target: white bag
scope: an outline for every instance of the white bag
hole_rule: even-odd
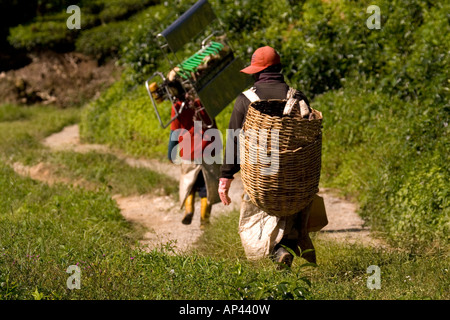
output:
[[[275,216],[269,215],[260,209],[252,203],[248,195],[244,194],[242,198],[239,223],[239,232],[242,244],[247,257],[250,260],[257,260],[269,256],[273,250],[276,244],[280,242],[283,236],[286,220]]]

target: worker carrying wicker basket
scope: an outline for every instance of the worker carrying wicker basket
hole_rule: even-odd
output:
[[[251,65],[240,71],[253,75],[255,79],[254,86],[240,95],[236,100],[229,126],[230,132],[240,129],[239,140],[228,136],[224,163],[221,168],[219,192],[222,202],[226,205],[230,203],[228,193],[234,174],[240,170],[245,192],[242,199],[239,231],[244,248],[248,258],[255,259],[270,256],[277,262],[287,265],[292,263],[293,256],[285,247],[289,248],[298,255],[307,250],[302,256],[310,262],[316,262],[313,244],[309,236],[309,231],[317,231],[327,223],[322,199],[317,196],[321,165],[322,127],[322,113],[309,107],[309,101],[302,92],[289,87],[285,82],[281,70],[280,56],[273,48],[266,46],[256,50],[252,57]],[[309,218],[313,208],[320,207],[321,221],[314,221],[314,227]],[[239,147],[240,158],[236,155]],[[230,151],[235,157],[229,156]]]
[[[303,100],[294,99],[295,89],[289,88],[287,99],[260,100],[253,88],[243,93],[251,101],[240,136],[241,174],[245,189],[252,202],[270,215],[281,216],[288,216],[296,213],[305,208],[312,200],[318,189],[321,165],[321,144],[322,140],[321,129],[322,116],[320,112],[309,108]]]

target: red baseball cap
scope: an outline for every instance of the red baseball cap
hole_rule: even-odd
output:
[[[263,70],[272,65],[280,64],[280,57],[278,53],[273,48],[269,46],[265,46],[257,49],[253,54],[251,60],[251,65],[239,71],[248,74],[254,74],[259,72]]]

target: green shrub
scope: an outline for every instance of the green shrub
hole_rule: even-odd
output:
[[[75,44],[77,51],[100,59],[109,56],[117,56],[118,53],[123,43],[128,41],[128,22],[112,22],[110,23],[101,25],[85,31],[78,37]]]
[[[148,6],[154,5],[160,1],[154,0],[112,0],[105,1],[99,1],[104,5],[103,9],[99,12],[99,17],[102,22],[107,22],[119,20],[126,18],[140,10],[142,10]]]
[[[450,48],[450,39],[447,35],[450,31],[447,12],[450,10],[450,5],[437,3],[436,6],[424,11],[423,16],[423,23],[412,36],[414,41],[410,47],[411,52],[408,57],[403,68],[397,71],[398,76],[409,80],[401,84],[400,92],[406,92],[409,96],[420,99],[423,104],[444,104],[448,106],[448,97],[450,72],[448,67],[450,64],[449,55],[444,53]]]
[[[157,69],[157,61],[161,62],[162,52],[156,42],[156,35],[172,22],[168,17],[173,9],[166,5],[156,5],[140,12],[131,19],[129,25],[128,41],[124,42],[120,51],[120,61],[127,69],[126,74],[128,80],[134,84],[141,83]]]
[[[87,33],[77,46],[84,52],[95,55],[99,54],[106,54],[115,55],[124,41],[123,37],[126,31],[121,28],[126,25],[114,24],[112,22],[122,20],[141,10],[158,2],[154,0],[148,0],[142,1],[138,0],[116,1],[96,0],[98,1],[80,1],[69,4],[74,4],[79,6],[81,10],[81,29],[77,29],[71,30],[67,28],[66,22],[70,15],[65,10],[59,13],[48,14],[36,17],[33,22],[25,25],[20,25],[10,28],[10,34],[8,38],[9,43],[17,48],[23,48],[27,50],[48,49],[73,49],[74,43],[78,36]],[[111,22],[110,24],[100,26],[98,30],[90,31],[89,29],[99,25],[100,23],[105,24]]]
[[[71,16],[64,11],[63,12],[49,15],[40,16],[36,18],[34,22],[24,25],[19,25],[10,29],[8,40],[10,44],[19,49],[25,49],[29,51],[40,49],[73,49],[74,42],[83,29],[88,29],[97,24],[97,20],[96,16],[87,12],[83,12],[81,15],[81,29],[67,29],[67,19]]]
[[[449,214],[446,182],[450,168],[444,147],[449,144],[445,117],[437,105],[424,106],[417,102],[406,102],[379,92],[365,89],[349,88],[323,94],[314,100],[314,107],[322,111],[324,115],[324,133],[322,183],[344,189],[349,194],[357,197],[361,205],[361,213],[375,230],[387,232],[390,238],[406,244],[428,243],[435,240],[445,243],[447,241]]]
[[[132,75],[141,75],[147,73],[155,67],[155,60],[161,54],[161,50],[155,44],[156,29],[167,15],[168,10],[167,6],[160,5],[156,5],[141,11],[125,21],[109,22],[85,31],[80,34],[76,41],[76,50],[99,59],[103,59],[111,56],[119,58],[121,63],[129,68],[130,79],[135,80]]]
[[[8,35],[8,31],[10,27],[31,22],[35,17],[42,17],[51,16],[72,4],[76,4],[77,1],[59,0],[48,0],[44,1],[40,0],[17,0],[13,1],[1,1],[0,20],[0,37],[1,41],[6,40],[6,36]]]
[[[46,21],[44,22],[36,22],[26,26],[20,25],[11,29],[8,39],[11,45],[18,49],[23,48],[27,50],[32,50],[38,48],[57,48],[63,46],[69,46],[73,40],[73,34],[78,32],[67,29],[65,22],[57,21]]]

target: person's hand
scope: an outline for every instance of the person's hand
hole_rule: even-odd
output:
[[[233,180],[234,179],[220,178],[219,181],[219,186],[218,190],[219,196],[221,200],[224,205],[229,205],[231,202],[231,200],[228,194],[231,183]]]

